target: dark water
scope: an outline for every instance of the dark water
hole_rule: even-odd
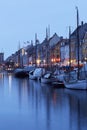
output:
[[[40,83],[40,82],[27,79],[18,79],[13,76],[10,74],[3,74],[5,75],[0,74],[0,130],[87,130],[87,91],[82,91],[76,90],[78,91],[73,90],[63,89],[55,89],[51,87],[53,86],[47,85],[49,86]]]

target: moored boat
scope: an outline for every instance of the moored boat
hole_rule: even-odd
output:
[[[65,87],[63,82],[55,81],[57,82],[53,82],[52,85],[54,88],[64,88]]]
[[[34,74],[34,70],[33,70],[29,72],[29,79],[34,80],[38,79],[37,78]]]
[[[78,62],[77,67],[77,71],[72,72],[72,71],[65,74],[64,79],[64,84],[66,88],[73,89],[78,89],[79,91],[79,89],[83,90],[87,90],[87,74],[86,67],[82,66],[85,68],[81,70],[80,69],[80,46],[79,31],[79,21],[78,14],[79,16],[78,12],[78,8],[76,6],[77,14],[77,28],[76,32],[77,30],[76,34],[77,32],[76,38],[77,36],[77,53],[78,51],[77,56],[77,64]]]
[[[41,77],[41,83],[43,83],[47,84],[51,83],[55,81],[57,81],[57,78],[56,80],[55,75],[54,77],[52,73],[49,73],[45,74],[45,75]]]
[[[16,77],[23,78],[28,76],[28,74],[25,70],[21,68],[17,68],[16,70],[15,68],[14,74]]]
[[[85,78],[86,79],[82,79],[83,77],[82,78],[78,79],[77,76],[77,72],[71,72],[66,74],[65,73],[64,80],[65,81],[63,81],[66,88],[73,89],[83,89],[83,90],[87,89],[87,79]],[[80,76],[81,77],[81,73]],[[84,71],[84,73],[85,73],[85,72]]]
[[[63,70],[59,69],[61,70],[56,70],[54,73],[55,77],[57,78],[59,82],[63,82],[64,76],[64,70]]]
[[[36,80],[36,79],[40,79],[43,74],[45,73],[45,69],[43,68],[37,68],[29,72],[29,79]]]

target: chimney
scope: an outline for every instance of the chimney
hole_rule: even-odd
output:
[[[81,21],[81,26],[83,26],[83,21]]]

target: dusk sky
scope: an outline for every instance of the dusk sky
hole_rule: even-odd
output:
[[[57,36],[63,36],[64,38],[68,37],[68,27],[71,26],[71,30],[73,31],[76,27],[76,11],[75,7],[78,6],[79,12],[79,16],[80,22],[81,24],[81,21],[87,22],[87,0],[1,0],[3,1],[0,0],[0,52],[4,52],[5,54],[5,59],[17,50],[18,48],[19,40],[22,48],[24,46],[24,42],[30,41],[35,39],[35,33],[37,33],[38,38],[41,43],[44,40],[45,36],[45,31],[47,26],[50,25],[50,36],[52,36],[55,32],[59,35]]]

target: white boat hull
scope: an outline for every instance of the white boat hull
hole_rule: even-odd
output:
[[[54,78],[47,78],[41,77],[41,83],[43,83],[48,84],[53,82],[57,80]]]
[[[51,79],[41,78],[41,83],[51,83]]]
[[[83,89],[83,90],[87,89],[87,80],[78,80],[74,82],[65,82],[64,80],[64,86],[69,89]]]
[[[40,79],[43,74],[45,73],[45,69],[43,68],[37,68],[32,72],[33,73],[29,72],[29,79],[36,80],[36,79]]]

